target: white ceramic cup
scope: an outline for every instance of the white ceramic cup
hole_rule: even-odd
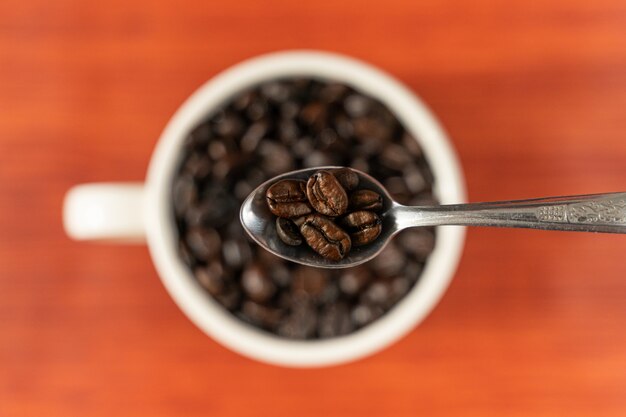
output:
[[[203,85],[179,108],[162,133],[151,160],[145,184],[129,183],[108,183],[79,185],[69,191],[64,202],[64,224],[68,235],[75,239],[122,242],[147,240],[150,252],[164,286],[181,309],[199,328],[222,344],[239,353],[264,362],[293,367],[323,366],[348,362],[377,352],[405,335],[428,315],[444,293],[455,271],[461,254],[464,238],[464,228],[452,226],[438,227],[436,245],[417,284],[391,311],[371,324],[349,335],[326,340],[294,341],[269,334],[251,327],[226,311],[203,290],[177,255],[177,233],[171,210],[171,183],[181,156],[181,144],[187,134],[209,114],[239,92],[267,80],[292,76],[317,78],[342,82],[378,99],[391,110],[418,141],[433,171],[436,182],[434,192],[441,203],[462,203],[465,199],[463,176],[455,152],[443,131],[425,105],[407,88],[384,72],[357,60],[335,54],[308,51],[277,52],[248,60],[225,71]]]

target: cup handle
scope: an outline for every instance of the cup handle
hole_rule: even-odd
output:
[[[145,228],[143,211],[144,193],[144,183],[93,183],[75,186],[69,190],[65,196],[63,211],[63,223],[67,235],[76,240],[87,240],[117,243],[145,242]]]

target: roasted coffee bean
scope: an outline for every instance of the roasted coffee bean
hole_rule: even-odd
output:
[[[269,122],[266,120],[261,120],[251,125],[241,139],[240,146],[242,151],[247,152],[252,152],[257,146],[261,140],[266,134],[269,128]]]
[[[192,254],[200,261],[205,261],[219,253],[221,241],[220,236],[216,230],[212,229],[196,227],[188,231],[186,235],[186,242]]]
[[[227,265],[233,268],[240,268],[248,263],[252,258],[252,252],[250,248],[250,244],[244,240],[238,239],[230,239],[225,241],[222,247],[222,257]]]
[[[277,217],[276,222],[276,232],[279,238],[286,244],[292,246],[296,246],[301,245],[303,240],[298,227],[294,223],[294,222],[288,219],[280,217]]]
[[[320,166],[324,166],[335,165],[336,161],[334,157],[330,153],[321,151],[313,151],[307,155],[304,159],[303,163],[304,167],[309,168]]]
[[[361,298],[364,302],[375,305],[384,306],[391,295],[391,285],[387,282],[374,282],[366,289]]]
[[[393,132],[393,126],[389,126],[388,124],[384,123],[377,119],[369,117],[364,117],[355,120],[353,123],[354,129],[354,134],[357,138],[370,143],[375,143],[379,146],[383,146],[379,142],[386,142],[391,139]]]
[[[341,222],[345,229],[350,235],[350,238],[353,246],[362,246],[371,243],[380,235],[382,228],[382,223],[380,218],[374,213],[370,211],[366,211],[362,210],[353,212],[344,217]]]
[[[282,315],[281,309],[273,308],[251,301],[245,301],[242,303],[241,312],[245,319],[253,324],[259,325],[266,328],[272,329],[280,322]]]
[[[351,243],[349,235],[328,218],[318,214],[312,214],[305,217],[300,229],[301,233],[310,247],[324,258],[335,261],[341,260],[349,251],[351,247]]]
[[[270,186],[266,193],[266,199],[271,212],[278,217],[282,217],[289,218],[302,216],[311,213],[312,210],[309,204],[307,197],[306,182],[302,180],[294,180],[289,179],[282,180]]]
[[[359,178],[358,174],[349,168],[340,168],[331,172],[336,178],[344,189],[348,191],[354,190],[359,184]]]
[[[331,83],[322,87],[319,92],[319,95],[322,101],[326,103],[334,103],[339,101],[349,92],[349,88],[346,85],[337,83]]]
[[[318,332],[321,337],[334,337],[344,335],[350,333],[355,328],[350,316],[350,310],[347,304],[339,301],[338,303],[332,304],[323,309],[321,312],[318,324]]]
[[[197,267],[194,271],[194,275],[201,285],[212,295],[216,295],[220,294],[224,287],[224,272],[221,263],[215,261],[207,266],[201,267]]]
[[[327,276],[324,271],[318,268],[310,267],[301,265],[295,270],[291,287],[295,297],[309,297],[315,300],[319,298],[323,294],[328,282]]]
[[[182,175],[177,178],[173,185],[172,196],[175,212],[179,215],[184,215],[189,208],[196,203],[198,196],[197,190],[192,177],[186,175]]]
[[[193,153],[189,158],[185,164],[186,170],[194,179],[201,180],[205,178],[210,174],[211,170],[211,161],[203,155],[197,153]]]
[[[178,252],[181,259],[187,266],[192,267],[196,264],[196,260],[183,240],[182,239],[179,243],[179,248]]]
[[[361,327],[366,325],[370,323],[384,314],[383,308],[379,306],[370,305],[366,303],[362,303],[354,307],[351,313],[351,317],[354,323],[357,327]]]
[[[273,296],[276,290],[276,287],[264,269],[259,264],[252,264],[243,271],[241,281],[242,287],[247,296],[257,302],[264,302]]]
[[[291,273],[288,268],[284,264],[279,261],[279,258],[267,251],[264,250],[260,252],[259,260],[261,264],[268,266],[269,275],[273,282],[279,287],[286,287],[290,285],[292,281]],[[275,259],[268,260],[261,255],[269,254]]]
[[[321,103],[317,102],[311,102],[302,108],[299,115],[300,120],[306,124],[316,129],[320,129],[325,122],[327,111],[326,106]]]
[[[348,198],[346,192],[339,182],[330,172],[324,171],[319,171],[311,176],[307,182],[306,189],[307,196],[310,203],[315,210],[322,214],[330,216],[340,216],[346,212],[348,204]]]
[[[214,130],[218,135],[228,137],[235,137],[240,135],[243,133],[244,125],[243,121],[240,116],[232,112],[219,112],[216,116],[215,121]]]
[[[396,242],[392,240],[383,250],[383,251],[371,261],[371,265],[376,273],[380,276],[391,277],[396,275],[402,272],[406,263],[406,257],[403,252],[398,246]]]
[[[249,241],[239,222],[237,214],[242,202],[254,188],[272,177],[294,169],[330,165],[351,167],[368,173],[413,205],[438,204],[432,193],[433,175],[420,145],[385,106],[343,84],[304,79],[280,79],[243,91],[199,123],[183,141],[179,168],[172,181],[172,212],[179,231],[179,256],[209,297],[243,321],[262,330],[287,338],[307,339],[337,337],[354,331],[374,321],[400,301],[419,279],[436,239],[432,228],[405,231],[378,257],[366,264],[345,270],[328,270],[304,268],[283,260]],[[307,215],[313,213],[305,191],[301,189],[306,214],[290,219],[301,229]],[[273,286],[272,296],[261,302],[256,301],[247,290],[256,295]],[[350,196],[360,189],[353,187],[340,176],[335,177]],[[199,255],[189,248],[186,237],[190,239]],[[349,206],[343,216],[359,210]],[[221,243],[214,245],[214,232]],[[210,230],[203,238],[202,229]]]
[[[311,337],[315,334],[318,319],[315,306],[311,301],[301,300],[292,305],[292,309],[291,314],[278,326],[278,334],[285,337],[296,339],[305,339]]]
[[[373,105],[373,101],[369,98],[359,94],[352,94],[346,98],[344,103],[344,107],[347,114],[352,117],[355,118],[361,117],[367,115]]]
[[[417,228],[414,230],[408,230],[398,235],[398,244],[410,255],[419,261],[423,261],[431,254],[434,249],[435,241],[435,237],[433,232],[426,228]]]
[[[200,151],[205,150],[209,142],[212,138],[213,134],[212,133],[210,124],[205,122],[199,125],[194,129],[190,133],[185,140],[184,146],[187,150],[194,151]]]
[[[372,279],[372,274],[369,268],[362,266],[357,266],[357,267],[346,269],[339,278],[339,288],[344,294],[351,297],[358,294]]]
[[[357,211],[358,210],[363,210],[378,211],[382,210],[383,206],[383,200],[381,195],[373,191],[365,189],[361,189],[355,191],[350,194],[349,199],[349,209]]]
[[[218,294],[214,295],[214,298],[223,306],[228,310],[232,311],[237,308],[241,300],[242,296],[241,292],[233,282],[229,282],[229,283],[225,285],[222,291]]]

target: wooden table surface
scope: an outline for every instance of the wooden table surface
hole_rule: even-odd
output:
[[[625,416],[626,408],[626,236],[504,230],[470,230],[462,262],[451,287],[431,316],[408,336],[382,353],[355,363],[325,369],[293,370],[257,363],[225,349],[199,331],[181,313],[161,286],[145,246],[110,246],[71,242],[60,227],[63,193],[73,184],[92,181],[142,180],[158,134],[180,103],[202,82],[243,59],[265,52],[295,48],[325,49],[356,56],[389,71],[421,95],[443,122],[461,156],[472,201],[626,190],[626,2],[619,0],[424,2],[407,0],[365,1],[156,1],[2,0],[0,8],[0,416],[414,416]]]

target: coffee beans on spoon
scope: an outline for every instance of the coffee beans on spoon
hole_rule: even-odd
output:
[[[271,212],[278,217],[276,223],[276,232],[281,241],[290,246],[299,246],[303,241],[321,256],[332,261],[339,261],[345,257],[353,246],[362,246],[371,243],[380,235],[382,228],[381,218],[374,212],[382,210],[382,196],[371,190],[363,189],[347,192],[358,187],[359,179],[357,174],[349,168],[343,168],[331,171],[321,170],[309,177],[308,181],[293,179],[283,179],[270,186],[266,193],[266,201]],[[349,207],[357,210],[350,212]],[[311,209],[316,212],[311,214]]]

